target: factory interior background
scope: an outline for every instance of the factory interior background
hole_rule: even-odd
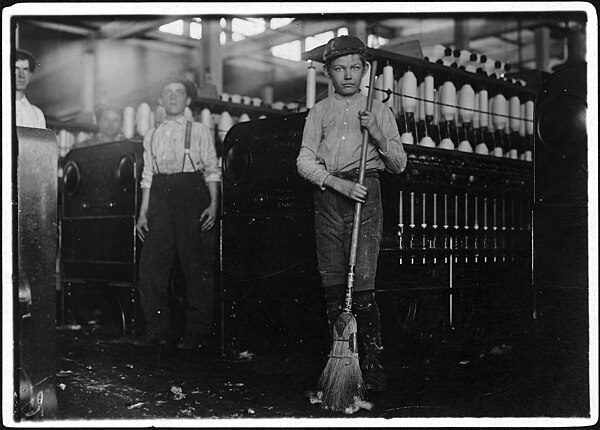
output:
[[[3,10],[3,138],[14,144],[3,150],[3,213],[12,212],[12,244],[3,236],[3,283],[3,356],[12,356],[3,383],[3,420],[23,425],[35,421],[64,426],[125,422],[133,426],[299,425],[359,426],[476,425],[470,418],[494,417],[501,425],[542,423],[584,425],[598,419],[596,367],[597,267],[587,266],[597,254],[597,125],[588,121],[597,110],[597,35],[596,10],[578,3],[564,9],[551,3],[532,2],[512,7],[492,5],[373,3],[371,10],[357,4],[277,3],[227,5],[223,3],[123,3],[124,8],[76,4]],[[392,107],[410,159],[405,174],[382,179],[384,226],[377,287],[389,388],[370,397],[376,408],[349,416],[322,410],[302,394],[315,386],[330,349],[324,300],[315,266],[310,192],[293,171],[306,111],[332,92],[318,54],[329,38],[355,34],[377,53],[381,78],[391,65]],[[137,293],[135,220],[138,184],[120,180],[122,154],[133,175],[140,166],[142,135],[159,123],[159,84],[166,75],[183,75],[198,85],[198,93],[185,115],[211,127],[223,170],[219,262],[214,327],[208,352],[141,351],[130,344],[143,327]],[[58,256],[44,287],[32,285],[31,322],[19,318],[24,302],[10,273],[23,270],[25,249],[15,243],[28,217],[11,209],[11,200],[24,210],[45,204],[43,171],[49,174],[57,190],[51,199],[55,220],[34,242]],[[36,57],[37,67],[25,92],[30,102],[41,109],[56,141],[50,155],[14,156],[23,153],[8,121],[14,75],[8,52],[24,48]],[[429,118],[421,106],[407,112],[399,79],[411,71],[420,83],[433,74],[438,97],[444,81],[452,81],[458,90],[472,84],[477,102],[473,121],[458,114],[450,121],[437,111]],[[72,147],[98,133],[98,106],[119,105],[125,113],[121,142],[71,151]],[[483,90],[504,95],[504,115],[489,118],[487,145],[479,146],[478,131],[483,129],[478,96]],[[119,185],[113,189],[106,172],[116,166]],[[445,136],[455,141],[451,151],[439,146]],[[94,167],[80,172],[73,183],[73,165]],[[519,118],[520,122],[494,122],[497,117]],[[177,290],[170,305],[181,311]],[[36,311],[46,316],[35,327]],[[431,149],[421,142],[431,134]],[[96,225],[76,224],[93,218]],[[426,95],[414,86],[417,99]],[[385,102],[384,90],[374,96]]]

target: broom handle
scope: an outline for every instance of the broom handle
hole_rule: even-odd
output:
[[[346,312],[350,312],[352,307],[352,298],[354,283],[355,270],[357,255],[358,241],[362,204],[360,201],[355,204],[355,210],[353,222],[353,227],[351,239],[350,259],[344,310]],[[358,183],[363,185],[364,180],[369,134],[368,129],[363,129],[362,134],[361,156],[360,157]],[[377,60],[373,60],[371,65],[366,111],[371,111],[374,93],[375,76],[377,68]]]

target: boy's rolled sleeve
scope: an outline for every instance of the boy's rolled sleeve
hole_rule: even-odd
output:
[[[203,124],[193,123],[199,132],[200,136],[199,140],[200,146],[201,159],[204,166],[204,178],[205,182],[220,182],[222,174],[216,153],[213,134],[208,127],[203,126]]]
[[[386,152],[379,151],[382,157],[381,157],[387,170],[396,174],[402,173],[406,167],[407,161],[407,155],[400,140],[400,136],[395,119],[391,110],[385,108],[382,120],[382,133],[387,139],[387,148]]]
[[[318,107],[316,106],[308,113],[303,132],[302,144],[296,162],[297,168],[299,175],[308,181],[324,189],[324,182],[326,177],[330,175],[323,163],[318,160],[317,155],[318,146],[321,140],[322,128],[319,120]]]
[[[143,149],[144,147],[143,156],[144,166],[142,171],[141,188],[151,188],[152,178],[154,173],[153,169],[154,167],[150,149],[151,137],[154,132],[154,128],[145,134],[143,142]]]

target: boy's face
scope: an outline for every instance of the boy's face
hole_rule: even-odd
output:
[[[174,117],[172,116],[177,116],[183,113],[187,105],[191,102],[191,98],[187,95],[185,87],[183,83],[177,82],[167,84],[163,87],[159,98],[159,102],[165,109],[167,116]]]
[[[324,69],[325,74],[331,81],[336,93],[344,97],[351,97],[359,91],[360,87],[361,81],[367,70],[363,65],[361,58],[358,54],[350,54],[338,57],[332,60],[329,68]]]
[[[114,111],[110,110],[104,111],[98,124],[100,133],[104,134],[108,137],[112,138],[116,137],[121,130],[122,126],[122,116],[118,113]]]

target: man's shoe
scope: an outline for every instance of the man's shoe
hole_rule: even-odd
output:
[[[137,347],[145,348],[154,347],[164,344],[160,336],[156,334],[148,333],[140,338],[133,341],[133,345]]]
[[[378,392],[385,391],[386,385],[386,377],[382,366],[379,362],[375,357],[367,357],[365,365],[363,371],[364,374],[363,381],[365,388],[370,391],[376,391]]]

